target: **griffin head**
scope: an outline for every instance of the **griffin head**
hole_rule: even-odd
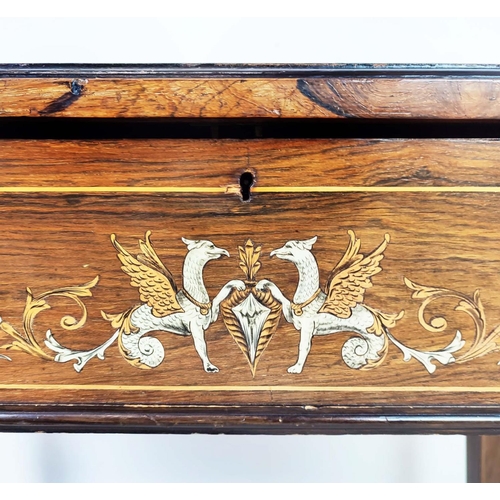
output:
[[[229,254],[227,250],[218,247],[214,245],[211,241],[207,240],[191,240],[184,238],[182,240],[186,245],[189,252],[195,252],[198,258],[203,261],[207,261],[217,259],[224,255],[229,257]]]
[[[307,240],[292,240],[287,242],[283,247],[273,250],[270,254],[271,257],[275,256],[281,259],[290,261],[294,263],[301,261],[305,253],[309,253],[313,246],[317,240],[317,235],[312,238]]]

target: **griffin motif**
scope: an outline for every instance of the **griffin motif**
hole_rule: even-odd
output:
[[[325,291],[320,288],[318,264],[311,250],[318,237],[300,241],[295,240],[289,241],[282,247],[272,251],[270,255],[295,263],[299,273],[299,283],[292,301],[288,300],[274,283],[262,279],[257,285],[258,290],[270,290],[274,297],[282,304],[284,317],[300,332],[298,361],[288,369],[288,373],[301,373],[310,350],[313,336],[349,331],[359,336],[351,338],[343,345],[342,356],[347,365],[353,368],[371,368],[380,364],[387,350],[387,333],[403,315],[404,311],[397,314],[384,314],[363,304],[365,291],[372,286],[371,278],[381,271],[380,263],[390,238],[386,234],[383,242],[372,252],[366,256],[360,253],[360,241],[352,231],[348,231],[350,240],[345,254],[330,274]]]
[[[208,262],[229,255],[226,250],[215,246],[211,241],[182,239],[188,250],[183,267],[183,287],[178,289],[172,274],[162,262],[155,251],[150,240],[151,232],[147,231],[144,241],[139,241],[140,253],[135,257],[125,250],[113,234],[111,238],[124,272],[130,277],[130,284],[139,289],[141,304],[117,315],[102,314],[117,330],[114,336],[118,339],[120,348],[125,358],[135,366],[142,368],[154,368],[162,362],[164,357],[164,348],[159,340],[145,335],[153,331],[165,331],[184,336],[192,336],[195,348],[202,361],[205,372],[217,372],[218,368],[209,361],[203,332],[217,319],[220,302],[225,299],[233,287],[244,288],[244,284],[238,280],[233,280],[224,286],[212,303],[209,299],[203,280],[203,269]]]
[[[426,349],[420,350],[402,343],[393,334],[392,330],[405,313],[387,314],[371,308],[364,303],[365,291],[372,286],[372,278],[383,270],[380,265],[389,241],[389,235],[368,255],[360,254],[360,241],[352,231],[348,231],[349,243],[343,256],[332,271],[323,290],[319,287],[319,269],[311,249],[318,239],[288,241],[283,247],[272,251],[271,255],[294,263],[299,271],[299,283],[292,301],[288,300],[274,283],[268,280],[255,281],[260,267],[261,248],[248,239],[244,247],[239,246],[240,266],[246,277],[244,281],[232,280],[225,284],[211,303],[203,281],[203,268],[209,261],[229,255],[227,251],[214,245],[211,241],[182,239],[188,250],[184,263],[182,288],[178,287],[173,276],[154,250],[148,230],[144,240],[139,240],[140,253],[134,257],[111,234],[111,240],[123,270],[129,276],[131,285],[138,289],[141,303],[119,314],[101,313],[115,331],[104,343],[89,350],[72,349],[59,343],[50,329],[46,331],[44,342],[46,350],[35,333],[37,315],[52,308],[51,301],[55,298],[71,299],[81,310],[79,319],[68,314],[61,318],[60,327],[73,332],[84,327],[88,314],[83,298],[92,296],[92,289],[98,284],[99,276],[82,285],[56,288],[36,294],[28,286],[21,331],[0,318],[0,332],[10,338],[9,342],[0,346],[0,350],[21,351],[44,360],[62,363],[74,361],[74,369],[79,373],[93,357],[104,360],[106,350],[116,341],[122,354],[129,363],[140,368],[154,368],[164,359],[164,348],[157,339],[144,335],[153,331],[166,331],[193,338],[195,347],[207,372],[219,371],[208,359],[204,332],[218,317],[220,310],[227,329],[245,356],[254,376],[260,358],[277,329],[281,313],[300,333],[298,361],[287,371],[300,374],[309,353],[313,336],[348,331],[356,335],[343,343],[342,358],[348,366],[355,369],[373,368],[380,365],[387,354],[389,340],[404,354],[404,361],[417,360],[432,374],[436,369],[435,362],[445,365],[464,363],[500,349],[500,325],[488,331],[479,289],[470,295],[446,288],[422,285],[404,277],[404,283],[412,292],[412,298],[422,301],[418,311],[418,321],[425,330],[432,333],[445,332],[448,324],[445,315],[429,315],[428,306],[441,298],[458,300],[454,310],[467,314],[475,326],[474,338],[465,352],[461,352],[466,343],[459,329],[448,345],[436,350]],[[9,356],[0,353],[0,362],[11,361]]]

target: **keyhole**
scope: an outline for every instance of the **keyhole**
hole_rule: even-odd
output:
[[[252,173],[247,171],[241,174],[240,178],[240,182],[242,201],[250,201],[251,188],[254,183],[255,179]]]

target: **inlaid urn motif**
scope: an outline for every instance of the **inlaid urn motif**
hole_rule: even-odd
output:
[[[256,275],[261,267],[260,259],[261,246],[254,247],[253,243],[249,238],[244,247],[239,246],[240,267],[246,276],[244,289],[233,288],[231,293],[221,304],[222,318],[229,332],[236,342],[247,359],[253,376],[255,375],[258,362],[262,354],[268,345],[277,328],[281,314],[282,306],[273,296],[269,290],[261,291],[256,288]]]

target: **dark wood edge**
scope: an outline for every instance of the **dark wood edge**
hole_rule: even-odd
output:
[[[442,64],[278,64],[244,64],[225,65],[221,64],[131,64],[127,65],[113,64],[0,64],[0,79],[12,78],[204,78],[296,78],[315,77],[319,78],[338,77],[355,77],[368,76],[374,78],[409,77],[469,77],[473,78],[500,77],[500,65],[464,65]]]
[[[462,409],[463,414],[440,413],[435,409],[428,408],[420,412],[416,411],[411,414],[397,413],[376,414],[361,408],[348,413],[322,409],[309,410],[302,407],[218,407],[182,406],[143,408],[119,408],[111,406],[68,407],[40,405],[29,407],[18,405],[0,408],[0,432],[88,432],[155,433],[258,434],[319,434],[324,435],[347,434],[460,434],[475,435],[500,433],[500,413],[473,413],[472,408]]]
[[[481,435],[467,435],[467,449],[466,453],[467,457],[467,483],[481,483]]]

